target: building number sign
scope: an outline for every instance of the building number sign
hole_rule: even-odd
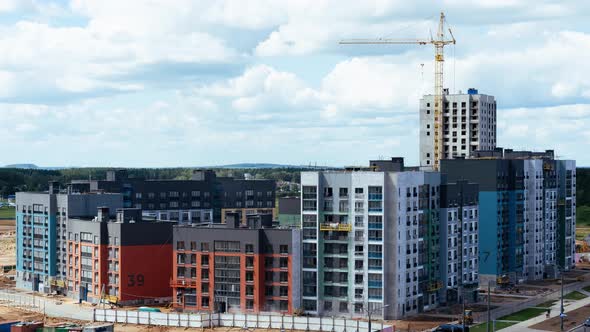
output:
[[[144,275],[142,274],[129,274],[128,277],[128,282],[127,286],[129,287],[133,287],[137,286],[139,287],[144,285]]]

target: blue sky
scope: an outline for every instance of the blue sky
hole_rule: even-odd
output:
[[[287,0],[245,1],[137,0],[0,0],[0,139],[3,148],[0,164],[31,163],[46,166],[111,166],[158,167],[211,165],[244,162],[338,165],[363,165],[373,157],[405,156],[410,164],[418,163],[418,104],[420,96],[433,90],[433,50],[431,46],[338,46],[339,39],[364,37],[425,38],[436,28],[437,13],[444,9],[458,44],[446,49],[445,85],[453,91],[474,87],[498,99],[498,145],[518,149],[554,149],[561,158],[578,159],[578,165],[590,166],[587,150],[590,140],[590,55],[590,5],[587,1],[463,0],[371,1]]]

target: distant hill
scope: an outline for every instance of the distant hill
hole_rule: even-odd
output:
[[[234,164],[215,166],[210,166],[210,168],[225,168],[234,169],[232,168],[239,169],[261,169],[284,168],[313,168],[309,166],[299,165],[276,164],[268,163],[237,163],[239,164]]]
[[[26,169],[33,170],[38,170],[36,169],[43,170],[59,170],[68,168],[70,167],[41,167],[34,164],[12,164],[4,166],[4,168]]]
[[[39,169],[39,167],[37,165],[33,164],[13,164],[4,166],[5,168],[9,168],[26,169]]]

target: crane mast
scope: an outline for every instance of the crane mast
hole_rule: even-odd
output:
[[[433,157],[433,168],[438,171],[440,164],[440,159],[444,158],[443,143],[443,126],[444,96],[443,92],[444,86],[444,46],[457,43],[450,28],[447,28],[451,38],[447,39],[445,32],[445,15],[441,11],[436,37],[436,39],[432,37],[428,40],[409,40],[387,39],[353,39],[340,41],[340,44],[412,44],[425,45],[430,44],[434,46],[435,50],[435,57],[434,102],[434,140],[433,144],[434,150]]]

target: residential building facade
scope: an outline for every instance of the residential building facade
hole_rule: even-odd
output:
[[[377,171],[381,168],[389,169],[398,166],[380,164],[370,168],[344,171],[301,172],[302,195],[301,199],[302,213],[301,224],[303,235],[303,309],[310,314],[365,316],[368,309],[380,318],[395,319],[436,307],[439,301],[438,297],[442,287],[440,265],[440,218],[439,214],[440,174],[433,172],[410,171],[390,172]]]
[[[68,295],[73,298],[94,303],[105,301],[121,304],[144,304],[169,302],[171,298],[171,290],[169,282],[172,274],[172,221],[143,220],[141,210],[132,208],[117,209],[116,219],[110,219],[109,207],[99,207],[97,217],[90,219],[68,219],[67,264],[68,271],[67,276]]]
[[[570,270],[573,266],[573,252],[575,232],[574,212],[559,208],[568,201],[570,207],[575,205],[575,196],[571,190],[575,173],[575,162],[555,160],[552,150],[542,152],[516,151],[498,148],[491,151],[475,151],[469,159],[442,160],[441,165],[441,172],[449,181],[466,180],[479,184],[480,223],[479,232],[480,239],[479,260],[480,280],[484,283],[490,280],[515,283],[524,281],[556,277],[559,269]],[[560,201],[560,192],[564,195],[564,199]],[[567,174],[570,174],[570,182],[567,182]],[[496,233],[496,237],[484,236]],[[570,197],[565,193],[568,186]]]
[[[301,223],[301,197],[282,197],[278,199],[278,219],[279,225],[288,227],[293,226],[299,227]]]
[[[182,223],[224,223],[227,213],[239,212],[244,223],[248,214],[263,214],[275,212],[275,197],[276,185],[273,180],[248,180],[225,177],[217,177],[213,170],[194,170],[190,180],[148,180],[129,177],[125,171],[108,171],[106,180],[78,180],[70,182],[69,186],[70,192],[92,192],[96,191],[119,192],[123,194],[125,207],[133,207],[141,209],[145,215],[161,220],[170,220]]]
[[[281,229],[272,227],[272,215],[249,215],[246,225],[241,224],[241,215],[229,213],[226,225],[197,226],[183,225],[176,226],[173,231],[174,247],[173,275],[171,281],[174,308],[192,311],[241,312],[245,313],[268,312],[276,312],[291,314],[301,307],[301,234],[299,229]]]
[[[445,304],[466,302],[478,302],[479,277],[478,264],[479,238],[478,232],[479,224],[479,207],[478,200],[479,192],[477,184],[464,181],[458,181],[449,183],[445,182],[441,185],[440,210],[441,221],[440,234],[441,262],[441,279],[443,283],[440,295],[440,302]]]
[[[481,94],[475,89],[469,89],[467,93],[449,94],[445,88],[444,101],[444,107],[442,117],[442,127],[443,137],[441,156],[435,157],[434,144],[435,132],[437,125],[434,118],[434,95],[425,95],[420,101],[420,167],[435,167],[435,159],[451,159],[457,157],[468,157],[472,151],[481,150],[493,150],[496,146],[497,133],[496,115],[496,102],[493,96]]]
[[[32,290],[48,293],[54,291],[66,294],[67,266],[67,223],[70,218],[95,216],[98,206],[107,206],[114,210],[123,206],[122,194],[68,194],[60,193],[57,183],[51,183],[48,192],[20,192],[16,193],[17,263],[17,288]]]

